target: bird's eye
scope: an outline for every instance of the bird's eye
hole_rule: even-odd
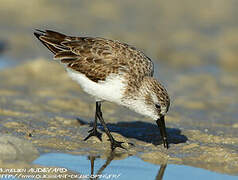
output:
[[[161,108],[160,104],[155,104],[155,106],[158,110],[159,109]]]

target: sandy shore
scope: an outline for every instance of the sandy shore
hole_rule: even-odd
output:
[[[28,142],[41,153],[54,151],[67,152],[77,154],[88,155],[92,154],[104,157],[108,155],[110,148],[110,144],[103,130],[102,142],[95,138],[90,139],[86,142],[82,140],[87,136],[87,132],[90,128],[90,122],[92,121],[94,112],[94,101],[82,91],[78,85],[69,78],[62,67],[55,62],[49,61],[42,59],[37,59],[25,64],[14,68],[4,70],[0,72],[0,131],[2,135],[10,135],[24,140]],[[160,164],[164,162],[194,166],[223,173],[234,174],[238,174],[238,153],[237,149],[238,137],[235,133],[238,127],[234,124],[228,133],[219,133],[219,129],[224,129],[224,132],[228,132],[226,124],[219,123],[207,124],[205,120],[197,121],[196,118],[192,119],[184,118],[185,116],[182,109],[188,106],[192,112],[198,109],[202,110],[207,105],[187,101],[183,103],[178,100],[174,102],[174,109],[167,118],[167,129],[169,136],[170,149],[164,149],[161,143],[160,135],[155,123],[149,119],[140,116],[122,107],[117,106],[111,103],[104,103],[103,109],[104,113],[104,117],[108,125],[116,139],[126,142],[124,145],[129,151],[118,149],[117,153],[121,154],[120,158],[124,158],[130,155],[134,155],[139,157],[145,161],[156,164]],[[133,143],[133,146],[127,143]]]

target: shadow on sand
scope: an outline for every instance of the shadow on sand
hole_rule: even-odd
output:
[[[149,143],[156,145],[162,144],[162,142],[158,126],[154,124],[147,122],[138,121],[134,121],[132,122],[119,122],[114,124],[112,123],[108,123],[107,126],[111,132],[115,132],[118,133],[127,138],[132,138]],[[174,128],[166,128],[168,139],[169,144],[177,144],[186,142],[188,140],[187,137],[181,134],[181,130]],[[102,130],[104,128],[100,127],[101,131]]]
[[[162,144],[162,142],[158,126],[155,124],[147,122],[139,121],[135,121],[131,122],[125,122],[111,123],[107,123],[107,126],[110,131],[111,132],[115,132],[127,138],[132,138],[149,143],[156,145]],[[174,128],[166,128],[168,139],[169,144],[174,144],[185,143],[188,139],[186,136],[181,134],[181,130]],[[85,122],[84,122],[79,118],[77,118],[78,122],[82,125],[88,125],[89,123]],[[103,131],[105,131],[104,130],[100,123],[98,123],[98,128]],[[89,127],[92,127],[92,123],[91,122]]]

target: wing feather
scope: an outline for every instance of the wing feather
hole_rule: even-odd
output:
[[[108,75],[112,73],[117,73],[122,72],[131,75],[140,80],[145,76],[153,76],[153,65],[152,61],[141,52],[133,47],[118,41],[109,40],[101,38],[83,37],[77,37],[67,36],[63,34],[53,31],[49,30],[44,31],[40,30],[36,30],[35,35],[50,51],[54,53],[54,58],[59,60],[63,63],[67,65],[67,67],[84,74],[91,80],[96,82],[105,80]]]

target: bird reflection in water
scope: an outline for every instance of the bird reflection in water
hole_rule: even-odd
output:
[[[161,163],[160,168],[155,179],[158,180],[162,180],[163,178],[164,173],[167,166],[167,164],[162,164]]]
[[[109,156],[107,156],[107,158],[105,162],[95,174],[94,173],[94,164],[96,159],[101,157],[99,156],[88,156],[89,161],[90,159],[91,167],[91,176],[90,180],[94,180],[99,178],[102,173],[112,161],[114,158],[120,156],[119,154],[115,154],[114,152],[111,152]],[[161,164],[158,172],[155,178],[155,180],[162,180],[163,178],[164,173],[167,165],[167,163],[162,163],[164,164]]]

